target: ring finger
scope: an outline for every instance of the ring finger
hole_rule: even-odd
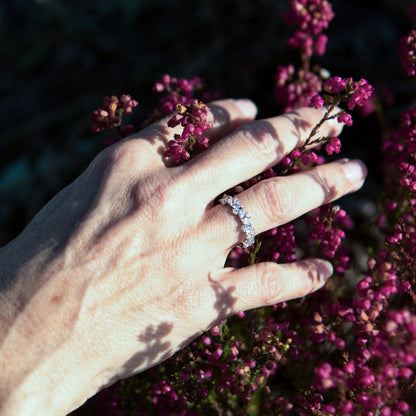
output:
[[[260,182],[237,196],[245,210],[251,214],[251,223],[257,235],[258,234],[280,225],[284,224],[321,205],[332,201],[361,187],[366,175],[366,167],[361,161],[344,159],[339,161],[319,166],[309,170],[284,177],[271,178]],[[231,207],[224,205],[218,205],[209,210],[206,225],[211,232],[206,233],[212,236],[212,242],[221,241],[222,248],[227,250],[243,240],[245,235],[241,230],[242,225],[238,215],[233,215]]]

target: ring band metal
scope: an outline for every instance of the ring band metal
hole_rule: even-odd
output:
[[[224,195],[219,201],[222,205],[229,205],[232,209],[232,213],[240,218],[242,225],[241,230],[246,234],[246,239],[241,244],[246,248],[252,246],[255,242],[255,231],[252,225],[250,220],[251,216],[248,212],[244,210],[238,198],[234,198],[228,195]]]

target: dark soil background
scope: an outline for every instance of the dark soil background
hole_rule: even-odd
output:
[[[153,82],[165,73],[180,77],[202,76],[211,92],[220,91],[224,97],[250,97],[260,106],[259,118],[276,114],[281,110],[273,98],[273,76],[278,64],[286,64],[295,57],[284,41],[293,31],[281,19],[289,3],[285,0],[213,0],[202,2],[179,0],[98,0],[65,2],[60,0],[9,0],[0,4],[1,105],[0,110],[0,246],[15,237],[46,201],[81,172],[102,146],[102,137],[90,135],[89,116],[105,95],[128,93],[140,102],[134,114],[138,126],[157,104],[157,96],[152,90]],[[412,89],[399,62],[397,51],[398,40],[411,26],[407,1],[350,1],[333,0],[333,7],[336,14],[328,32],[330,40],[327,55],[315,61],[337,75],[365,77],[375,86],[388,84],[398,93],[399,105],[389,111],[397,116],[399,109],[408,104],[408,98],[402,98]],[[364,158],[371,171],[367,187],[362,195],[377,194],[379,132],[373,123],[356,122],[354,128],[344,135],[345,156]]]

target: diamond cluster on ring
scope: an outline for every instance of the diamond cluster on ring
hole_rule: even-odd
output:
[[[226,195],[218,201],[222,204],[231,206],[233,210],[232,209],[233,214],[238,216],[243,224],[241,229],[246,235],[246,239],[241,244],[246,248],[247,248],[253,245],[255,241],[255,231],[252,225],[250,220],[251,216],[248,212],[246,212],[240,203],[239,199]]]

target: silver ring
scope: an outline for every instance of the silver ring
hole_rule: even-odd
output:
[[[246,212],[240,203],[239,198],[234,198],[228,195],[224,195],[222,199],[219,200],[220,203],[224,205],[228,205],[233,208],[232,213],[240,218],[242,225],[241,229],[245,234],[247,238],[241,244],[246,248],[252,246],[255,242],[255,231],[252,225],[250,220],[251,216],[248,212]]]

